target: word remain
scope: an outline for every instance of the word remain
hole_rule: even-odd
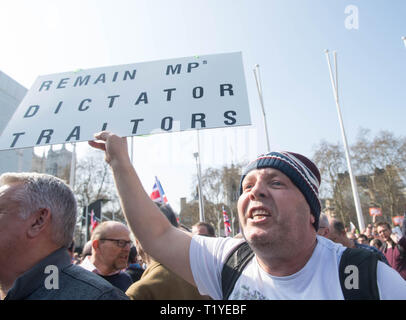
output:
[[[106,75],[106,73],[100,73],[99,75],[95,76],[88,75],[84,76],[78,76],[74,79],[69,78],[69,77],[61,79],[55,83],[51,80],[43,81],[38,90],[39,92],[43,91],[47,91],[56,86],[56,89],[62,89],[67,88],[67,86],[73,87],[77,87],[86,86],[90,83],[94,85],[101,83],[106,83],[106,79],[112,82],[116,82],[118,78],[120,72],[116,71],[113,75]],[[136,75],[136,69],[130,71],[126,70],[122,77],[122,81],[126,81],[127,79],[134,80]]]

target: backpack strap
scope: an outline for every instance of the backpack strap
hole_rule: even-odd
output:
[[[243,270],[251,259],[254,257],[254,253],[246,241],[244,241],[231,251],[229,255],[224,264],[221,275],[222,282],[222,286],[223,300],[228,299],[230,295],[234,288],[235,284],[240,276]]]
[[[375,253],[364,249],[352,248],[347,248],[343,253],[340,261],[339,270],[339,275],[341,287],[345,300],[380,300],[377,282],[377,264],[380,257]]]
[[[377,264],[380,257],[375,253],[364,249],[352,248],[347,248],[343,253],[340,261],[339,270],[339,276],[341,287],[345,300],[380,300],[377,282]],[[231,251],[224,264],[221,275],[222,281],[222,291],[224,300],[228,299],[232,292],[239,277],[246,266],[255,254],[245,241]]]

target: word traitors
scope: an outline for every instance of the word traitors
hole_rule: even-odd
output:
[[[167,116],[160,119],[148,119],[140,118],[127,120],[123,120],[120,124],[126,123],[126,136],[134,135],[142,133],[143,134],[148,133],[170,132],[188,129],[196,129],[207,128],[209,120],[204,113],[191,113],[189,121],[185,121],[185,124],[171,116]],[[62,134],[64,142],[75,142],[82,141],[81,130],[81,126],[77,125],[65,132],[61,132],[62,128],[50,128],[42,129],[36,139],[35,145],[37,146],[55,143],[53,137],[57,131],[59,136]],[[237,113],[231,109],[223,113],[223,118],[220,118],[225,126],[231,126],[236,125],[237,121],[236,117]],[[12,133],[10,148],[19,147],[18,141],[21,141],[21,137],[26,136],[26,132],[24,131]],[[94,132],[101,131],[109,129],[109,122],[100,123],[100,126],[94,129]],[[152,124],[152,129],[145,131],[145,121],[148,121],[150,129]],[[215,120],[218,120],[217,116]]]

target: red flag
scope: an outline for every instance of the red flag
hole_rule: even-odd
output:
[[[154,202],[158,202],[163,204],[167,204],[168,202],[167,198],[159,180],[156,176],[155,178],[155,183],[153,187],[153,190],[150,196],[150,197]]]
[[[92,210],[91,213],[91,232],[93,232],[93,230],[97,227],[98,223],[95,217],[94,216],[94,210]]]
[[[222,209],[224,224],[224,226],[225,236],[229,236],[231,233],[231,227],[228,215],[224,209],[224,206]]]

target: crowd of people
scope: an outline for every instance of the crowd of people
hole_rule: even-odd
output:
[[[240,182],[240,196],[237,204],[241,233],[234,237],[216,237],[213,226],[200,222],[190,228],[179,225],[170,206],[155,204],[144,190],[136,172],[129,159],[126,139],[105,131],[95,135],[95,140],[88,143],[93,147],[102,150],[112,170],[127,225],[116,221],[104,221],[97,226],[80,254],[76,253],[73,238],[77,209],[75,197],[71,189],[60,179],[50,175],[34,173],[5,173],[0,178],[0,298],[8,300],[34,299],[117,300],[151,300],[288,299],[320,300],[325,299],[406,299],[406,220],[401,227],[402,236],[396,236],[388,222],[374,222],[359,234],[349,232],[341,221],[322,213],[318,193],[321,180],[318,168],[305,156],[291,152],[271,152],[255,159],[243,170]]]

